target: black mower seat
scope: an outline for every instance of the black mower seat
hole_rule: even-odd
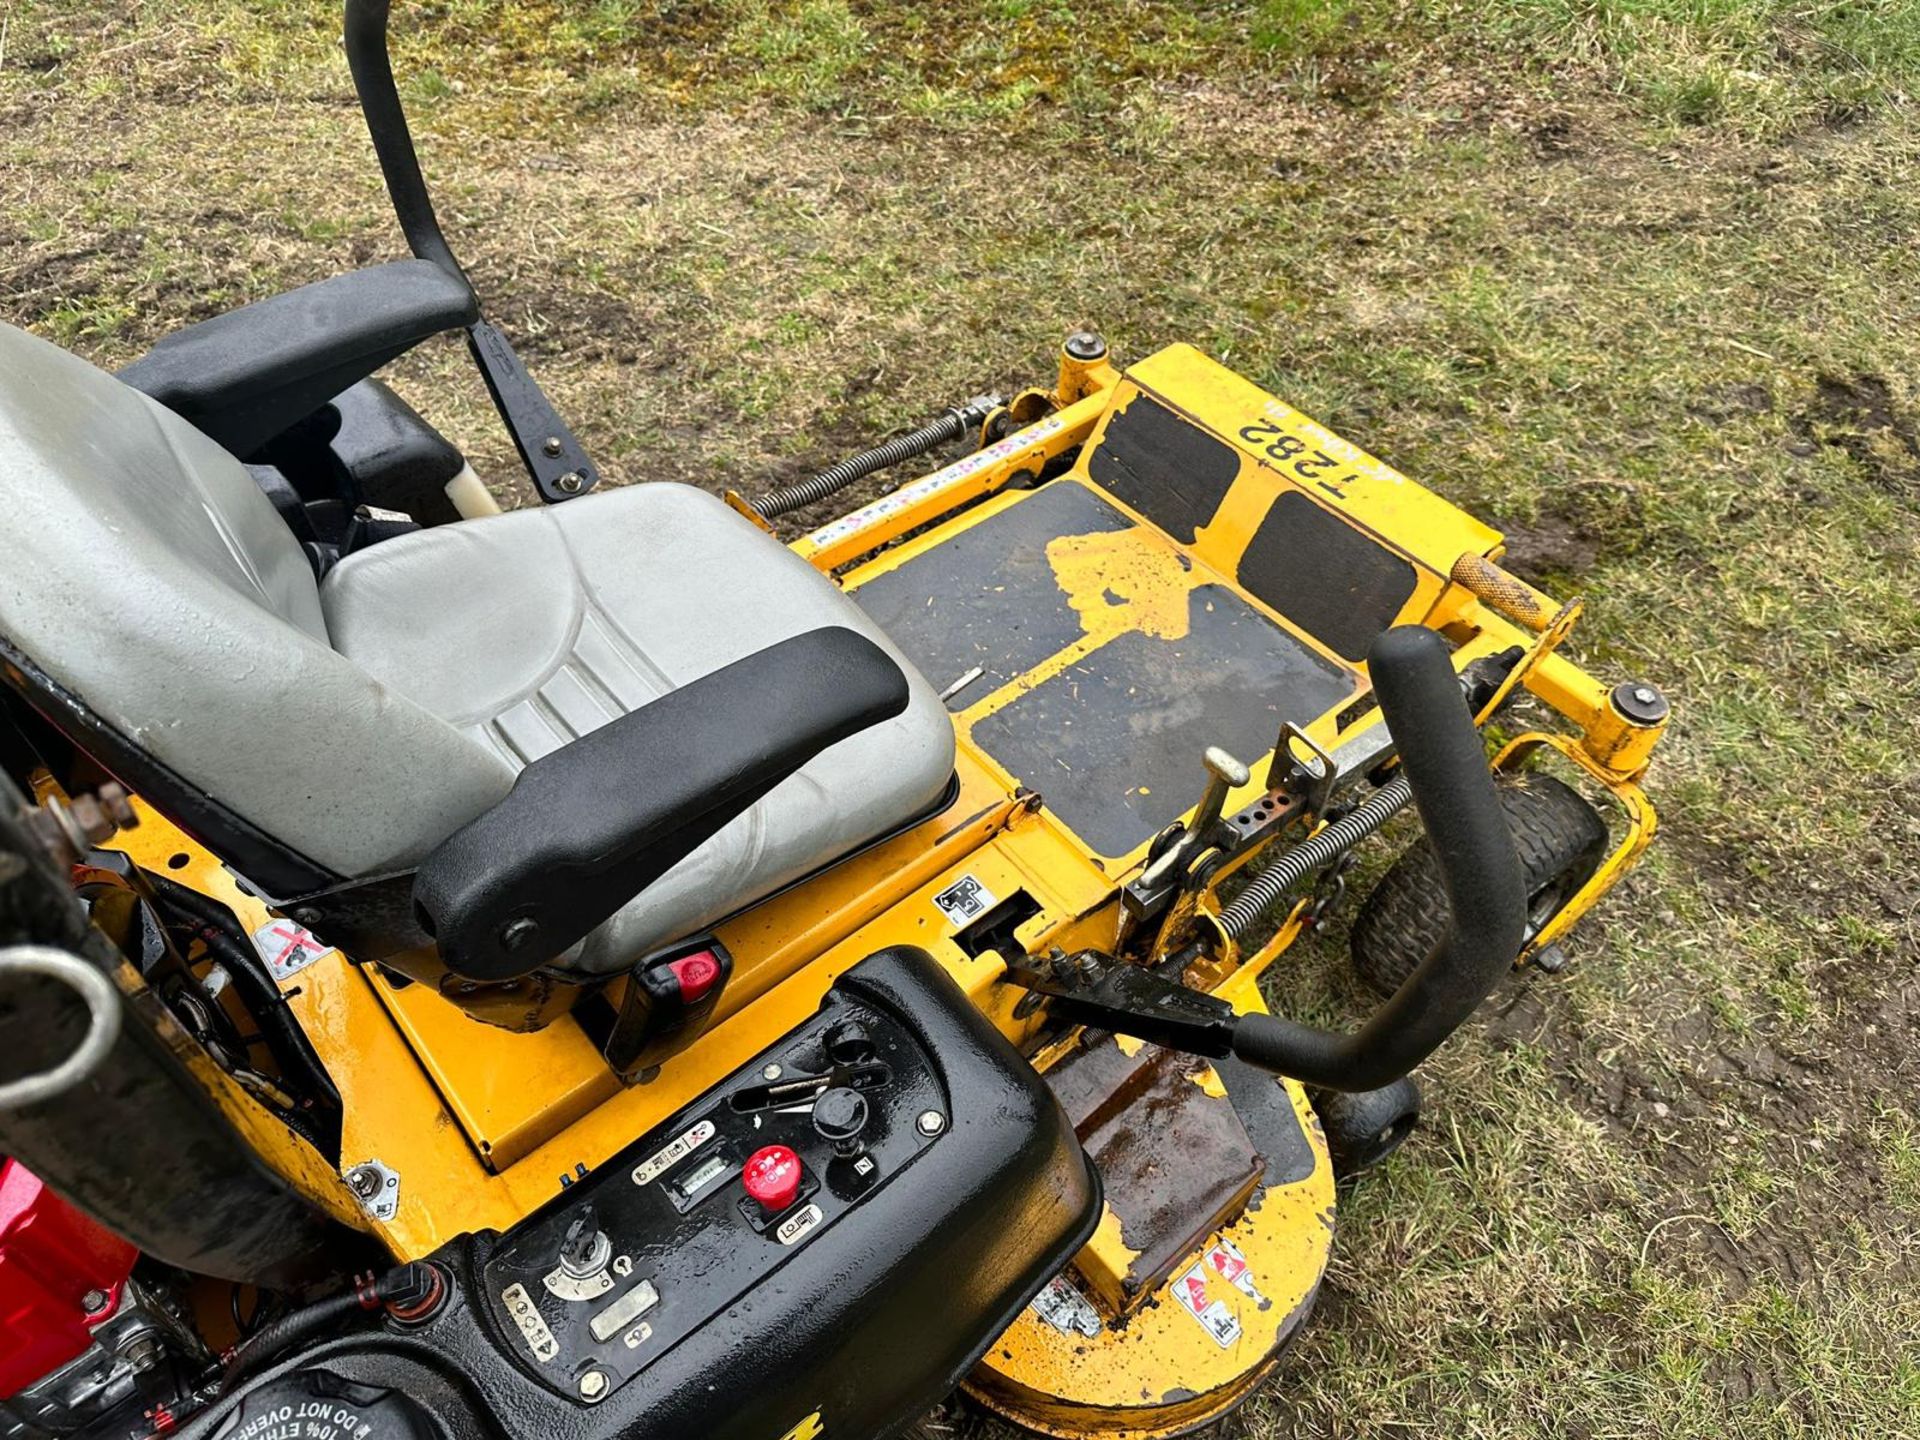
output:
[[[565,957],[565,969],[603,975],[760,898],[928,811],[953,773],[954,730],[934,691],[831,581],[710,495],[670,483],[611,490],[559,506],[427,529],[350,555],[318,587],[295,539],[237,459],[167,409],[57,347],[0,324],[0,662],[31,702],[270,895],[284,898],[321,885],[405,871],[504,796],[526,763],[752,652],[826,626],[847,628],[878,643],[909,677],[908,710],[830,747],[655,882]],[[770,695],[757,723],[782,724],[781,697]],[[646,785],[647,776],[608,775],[608,785]]]

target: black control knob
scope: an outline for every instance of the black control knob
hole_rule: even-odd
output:
[[[865,1148],[860,1137],[868,1122],[869,1108],[865,1097],[858,1091],[849,1087],[837,1087],[824,1091],[815,1102],[812,1118],[815,1131],[831,1145],[836,1156],[847,1157],[857,1156]]]
[[[846,1021],[831,1027],[825,1035],[825,1047],[830,1061],[840,1065],[854,1065],[870,1061],[876,1053],[876,1047],[870,1033],[858,1021]]]

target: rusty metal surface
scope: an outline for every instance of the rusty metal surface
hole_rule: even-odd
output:
[[[1207,1060],[1102,1036],[1053,1068],[1047,1076],[1102,1176],[1108,1208],[1119,1229],[1118,1245],[1093,1244],[1095,1264],[1082,1257],[1082,1271],[1112,1312],[1123,1315],[1152,1291],[1219,1225],[1241,1210],[1266,1168],[1217,1073]]]

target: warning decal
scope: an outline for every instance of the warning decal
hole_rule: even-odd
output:
[[[1258,1288],[1244,1255],[1229,1241],[1223,1239],[1211,1246],[1204,1255],[1203,1264],[1207,1271],[1225,1280],[1265,1308],[1267,1301]]]
[[[277,981],[283,981],[335,951],[304,928],[286,919],[273,919],[252,933],[253,942]]]
[[[1203,1260],[1175,1281],[1173,1287],[1175,1298],[1223,1348],[1229,1348],[1239,1340],[1242,1332],[1238,1318],[1224,1301],[1209,1299],[1207,1262]]]

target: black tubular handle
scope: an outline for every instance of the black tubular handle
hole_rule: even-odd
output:
[[[1337,1034],[1268,1015],[1244,1015],[1234,1027],[1232,1053],[1252,1065],[1328,1089],[1355,1092],[1379,1088],[1406,1075],[1444,1042],[1478,1007],[1512,965],[1523,941],[1527,905],[1523,875],[1480,740],[1441,636],[1422,626],[1401,626],[1381,634],[1368,655],[1371,677],[1441,872],[1452,911],[1448,932],[1434,954],[1353,1034]]]
[[[557,503],[588,493],[600,478],[588,455],[499,328],[478,316],[478,298],[441,229],[425,182],[393,74],[387,43],[391,0],[345,0],[344,43],[355,88],[396,216],[415,256],[437,266],[466,291],[477,313],[467,327],[469,350],[543,503]]]

